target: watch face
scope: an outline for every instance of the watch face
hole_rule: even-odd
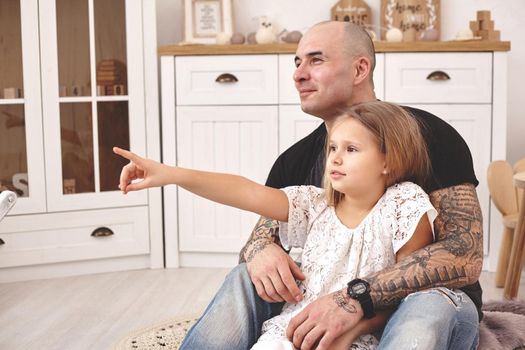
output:
[[[365,284],[363,283],[358,283],[353,286],[352,287],[353,292],[358,295],[365,293],[367,289]]]

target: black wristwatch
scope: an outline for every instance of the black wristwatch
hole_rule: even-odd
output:
[[[369,319],[375,316],[373,304],[370,294],[370,287],[369,283],[364,280],[358,278],[351,281],[347,284],[347,293],[349,297],[359,302],[363,310],[364,316],[365,319]]]

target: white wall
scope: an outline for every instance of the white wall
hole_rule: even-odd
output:
[[[508,128],[507,159],[513,162],[525,156],[525,109],[520,103],[520,98],[525,98],[524,88],[520,85],[525,82],[525,40],[522,33],[525,14],[525,0],[441,0],[441,40],[449,40],[453,38],[456,32],[469,26],[469,21],[475,19],[477,10],[490,10],[497,30],[501,30],[501,40],[511,41],[511,50],[509,54],[508,71]],[[303,30],[320,21],[330,19],[330,9],[338,0],[233,0],[235,30],[246,34],[257,29],[257,16],[266,15],[274,18],[277,23],[289,30]],[[176,43],[183,40],[183,0],[157,0],[158,46]],[[366,0],[372,9],[374,25],[378,26],[381,0]]]

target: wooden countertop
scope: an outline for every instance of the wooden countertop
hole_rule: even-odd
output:
[[[374,41],[376,52],[477,52],[510,51],[511,46],[509,41],[490,41],[472,40],[470,41],[450,41],[428,42],[423,41],[411,42],[403,42],[395,43],[383,41]],[[297,44],[268,44],[260,45],[256,44],[250,45],[246,44],[242,45],[196,45],[171,45],[159,47],[158,52],[161,56],[211,55],[261,54],[291,54],[295,53]]]

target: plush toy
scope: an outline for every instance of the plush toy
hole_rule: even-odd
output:
[[[274,27],[271,20],[267,16],[263,16],[259,18],[259,27],[255,35],[256,42],[259,44],[268,44],[276,42],[277,38]]]

